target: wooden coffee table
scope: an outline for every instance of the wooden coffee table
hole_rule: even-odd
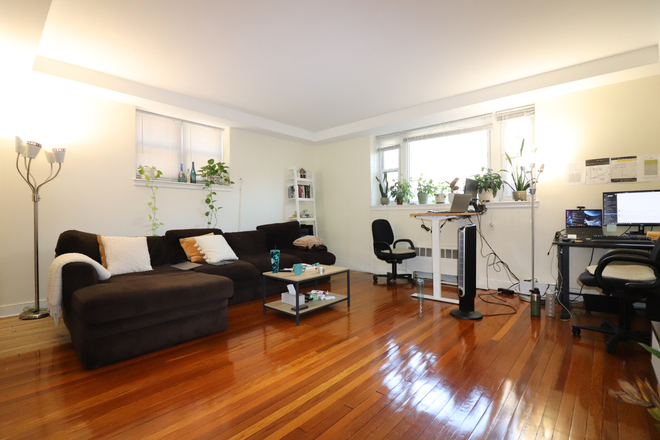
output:
[[[334,266],[318,266],[325,268],[325,273],[321,274],[314,268],[309,268],[302,274],[297,276],[292,272],[287,271],[278,273],[268,272],[263,273],[263,313],[266,314],[267,309],[275,310],[296,317],[296,325],[299,325],[299,317],[317,310],[331,306],[340,302],[347,301],[347,307],[350,307],[350,269]],[[333,275],[346,273],[347,285],[347,295],[332,293],[328,294],[335,296],[335,300],[317,300],[311,301],[304,303],[309,307],[304,309],[299,309],[298,298],[300,283],[310,281],[315,281],[315,286],[318,287],[318,280]],[[296,307],[285,303],[279,300],[266,303],[266,284],[268,280],[276,281],[288,284],[294,284],[296,292]],[[286,291],[285,287],[282,292]]]

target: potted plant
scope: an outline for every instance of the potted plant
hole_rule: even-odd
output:
[[[390,189],[389,187],[389,183],[387,179],[387,173],[384,173],[383,178],[384,186],[383,188],[383,184],[377,175],[376,179],[378,183],[379,189],[381,196],[381,205],[389,205],[390,200],[389,199],[389,193]]]
[[[418,200],[420,205],[427,204],[429,195],[434,195],[437,191],[438,187],[434,184],[432,179],[427,179],[423,177],[423,174],[421,174],[417,181],[417,192]]]
[[[440,183],[437,185],[437,189],[435,193],[435,200],[436,204],[440,204],[445,203],[446,194],[449,192],[449,186],[445,183]]]
[[[403,179],[398,181],[392,186],[391,191],[391,195],[395,198],[397,205],[402,205],[404,202],[409,204],[413,194],[411,185],[408,179]]]
[[[158,209],[156,205],[156,192],[159,187],[155,185],[154,181],[162,175],[162,171],[158,170],[155,166],[153,167],[139,165],[138,171],[142,179],[147,180],[146,186],[151,190],[151,201],[147,203],[151,211],[149,215],[149,219],[151,223],[151,231],[153,236],[157,235],[156,231],[159,227],[165,225],[157,219],[156,215]]]
[[[216,199],[215,200],[216,193],[213,189],[213,184],[224,185],[230,185],[235,183],[229,179],[229,167],[222,162],[215,162],[214,159],[209,159],[206,165],[200,169],[200,174],[204,180],[204,188],[206,192],[205,202],[209,208],[205,213],[207,220],[207,227],[214,228],[217,223],[217,211],[222,208],[215,205]]]
[[[506,159],[511,167],[512,184],[507,181],[506,183],[513,191],[513,197],[514,201],[525,201],[527,198],[527,191],[530,186],[530,182],[526,173],[524,167],[520,167],[517,163],[514,168],[511,157],[505,152]],[[525,141],[523,138],[521,145],[519,155],[522,156]]]
[[[491,201],[493,197],[497,195],[497,191],[503,187],[504,183],[500,174],[491,169],[482,167],[481,169],[482,173],[474,175],[474,178],[477,182],[477,186],[479,193],[479,200],[486,202]],[[500,170],[501,172],[506,170]]]
[[[446,181],[447,184],[450,192],[449,193],[449,202],[452,203],[453,201],[454,191],[458,190],[459,186],[458,188],[457,181],[458,183],[459,179],[457,176],[455,179],[450,182]]]

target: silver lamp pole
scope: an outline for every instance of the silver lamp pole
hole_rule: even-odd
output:
[[[532,163],[530,167],[530,183],[531,205],[531,252],[532,250],[531,259],[531,274],[531,288],[530,292],[534,292],[536,288],[535,287],[535,211],[534,207],[536,190],[536,186],[538,179],[544,168],[544,165],[542,164],[539,170],[538,174],[536,174],[535,163]]]
[[[38,203],[40,199],[39,191],[42,186],[56,178],[61,169],[65,154],[65,148],[54,148],[50,150],[44,150],[48,163],[50,163],[50,173],[47,179],[39,185],[30,171],[32,160],[37,157],[42,148],[41,144],[34,142],[25,142],[20,137],[16,137],[15,142],[15,149],[17,154],[16,165],[17,170],[23,179],[31,189],[34,208],[34,270],[35,292],[35,306],[32,308],[27,308],[24,312],[20,314],[19,318],[23,320],[28,320],[44,318],[49,316],[48,309],[40,309],[39,304],[39,261],[38,257],[39,253],[38,240]],[[23,157],[23,165],[26,172],[22,172],[19,164],[21,156]],[[53,176],[53,164],[58,163],[58,168]]]

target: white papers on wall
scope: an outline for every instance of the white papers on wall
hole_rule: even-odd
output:
[[[660,155],[644,155],[642,156],[627,156],[608,158],[588,159],[583,162],[574,162],[566,164],[564,179],[564,185],[595,184],[610,183],[632,183],[637,182],[660,181]]]
[[[656,181],[660,180],[660,155],[646,155],[644,156],[640,156],[639,159],[640,164],[638,177],[640,181]]]
[[[595,184],[610,183],[610,158],[600,158],[598,159],[589,159],[585,161],[585,169],[586,173],[585,180],[586,184]]]
[[[611,180],[612,183],[629,182],[636,182],[638,177],[637,156],[627,156],[625,157],[611,158],[610,164]]]
[[[565,172],[564,180],[564,184],[571,185],[584,184],[585,170],[584,162],[576,162],[567,164]]]

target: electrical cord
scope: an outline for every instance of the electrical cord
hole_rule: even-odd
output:
[[[493,249],[483,234],[481,229],[481,218],[477,215],[477,220],[478,226],[477,230],[480,238],[480,256],[486,260],[486,272],[487,290],[490,290],[489,283],[489,268],[493,268],[494,271],[499,273],[504,270],[511,283],[512,281],[512,286],[519,284],[520,280],[512,271],[507,263],[503,261]],[[490,250],[489,254],[484,254],[483,248],[485,242]],[[474,224],[471,218],[469,218],[470,223]]]
[[[490,291],[490,290],[486,293],[478,294],[479,299],[484,302],[490,304],[494,305],[501,306],[512,309],[512,312],[506,313],[487,314],[483,314],[484,317],[514,315],[518,313],[517,309],[510,304],[504,299],[500,298],[495,295],[495,291]],[[489,296],[498,301],[505,304],[501,304],[483,299],[488,296]]]

